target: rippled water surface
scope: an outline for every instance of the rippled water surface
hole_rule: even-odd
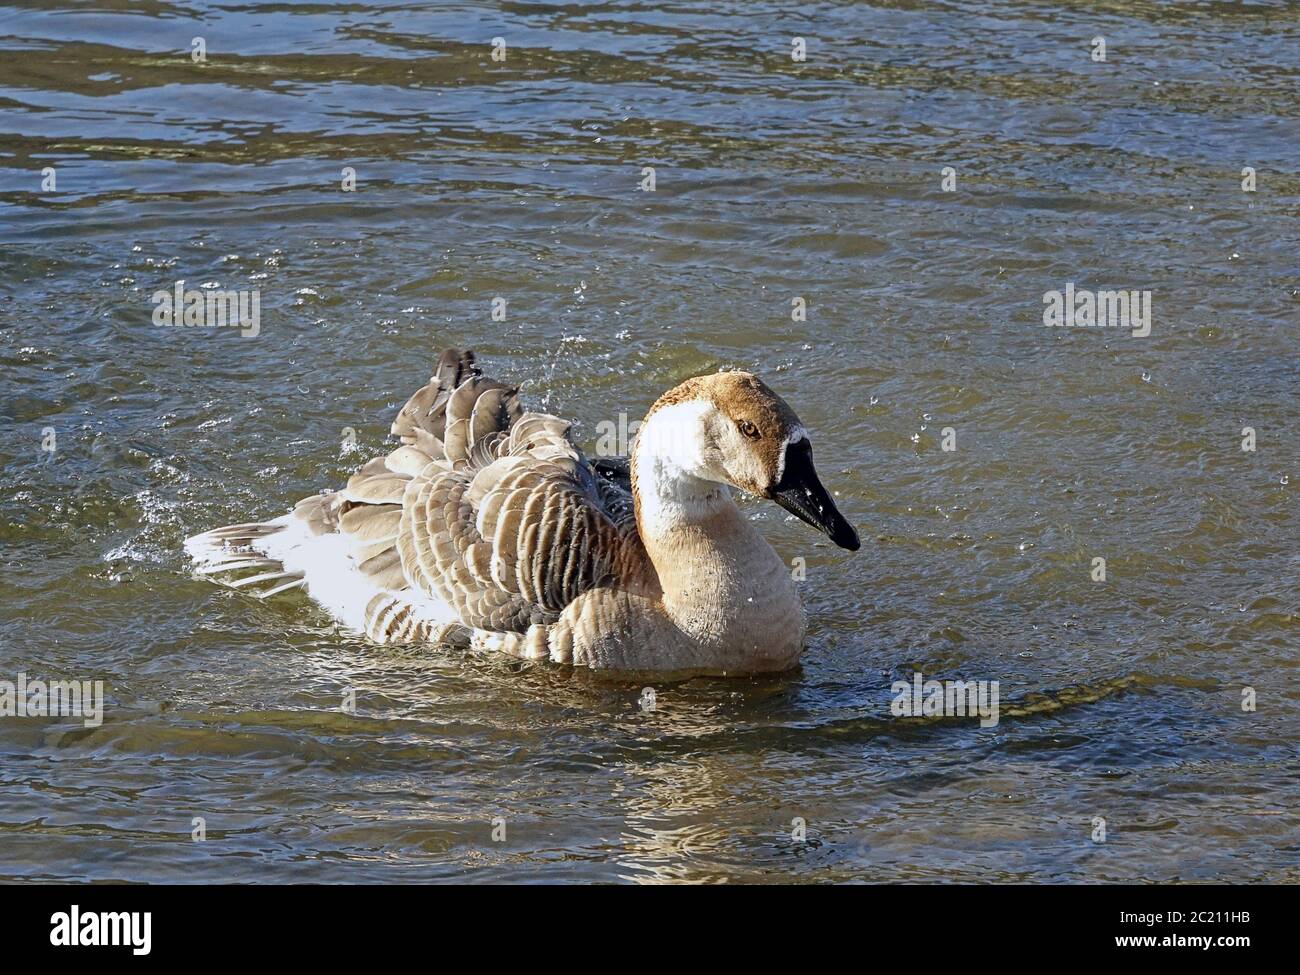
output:
[[[0,674],[104,680],[105,722],[0,717],[0,879],[203,881],[585,880],[590,881],[1276,881],[1300,879],[1299,640],[1300,5],[1226,2],[428,3],[4,3],[0,9],[0,456],[3,494]],[[578,420],[583,439],[689,376],[730,366],[760,372],[811,428],[821,472],[865,540],[856,556],[836,549],[771,505],[746,504],[785,558],[806,558],[809,641],[801,671],[775,678],[660,685],[653,712],[637,706],[641,688],[559,668],[425,649],[377,648],[338,630],[296,595],[261,602],[190,577],[177,548],[187,533],[276,514],[382,449],[392,415],[449,344],[469,346],[534,404]],[[154,327],[150,295],[176,283],[261,290],[261,334]],[[891,718],[892,681],[926,676],[1000,681],[1000,724]],[[1151,290],[1152,333],[1043,327],[1043,294],[1066,286]],[[338,709],[345,687],[357,689],[356,714]]]

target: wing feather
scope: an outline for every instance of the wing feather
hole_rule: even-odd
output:
[[[373,600],[374,616],[366,627],[390,639],[444,631],[421,623],[413,608],[426,595],[448,604],[465,628],[524,634],[532,624],[554,622],[565,607],[585,591],[615,583],[621,571],[644,558],[625,483],[592,466],[570,439],[571,423],[550,414],[523,411],[516,387],[482,376],[472,353],[448,350],[441,354],[431,377],[398,411],[390,431],[401,441],[394,450],[359,467],[342,490],[302,500],[294,511],[315,533],[340,532],[349,538],[351,556],[362,573],[388,595]]]

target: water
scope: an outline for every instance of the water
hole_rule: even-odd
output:
[[[0,719],[0,879],[180,881],[1006,881],[1300,880],[1297,648],[1300,245],[1300,7],[1279,3],[625,3],[272,4],[102,3],[69,10],[11,0],[0,7],[0,443],[4,593],[0,614],[0,674],[104,680],[105,721]],[[524,382],[528,402],[579,420],[584,439],[688,376],[731,366],[760,372],[812,429],[819,467],[865,544],[850,556],[769,504],[747,506],[786,559],[806,558],[809,637],[802,670],[776,678],[660,685],[654,712],[638,707],[642,687],[461,653],[369,647],[291,596],[264,604],[189,577],[177,548],[187,534],[231,521],[273,516],[380,451],[393,413],[448,344],[474,347],[496,375]],[[150,295],[179,281],[261,291],[261,334],[154,327]],[[1000,724],[891,718],[891,682],[925,676],[1000,681]],[[1067,285],[1152,291],[1152,333],[1043,327],[1043,294]],[[792,36],[807,38],[807,62],[790,60]],[[808,322],[791,321],[793,297],[807,300]],[[338,709],[346,687],[356,689],[356,715]]]

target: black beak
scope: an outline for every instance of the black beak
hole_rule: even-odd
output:
[[[787,445],[784,470],[780,481],[770,492],[770,498],[792,514],[824,533],[839,547],[856,552],[860,547],[858,535],[852,526],[843,518],[818,478],[812,460],[811,445],[807,438]]]

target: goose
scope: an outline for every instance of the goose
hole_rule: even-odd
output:
[[[816,476],[808,432],[785,401],[749,372],[731,371],[691,378],[659,397],[643,419],[628,458],[587,459],[570,438],[571,424],[553,415],[523,410],[516,387],[484,376],[472,351],[443,351],[431,379],[403,405],[390,429],[401,445],[359,467],[343,488],[304,498],[289,513],[270,521],[218,527],[184,542],[197,574],[266,597],[299,587],[343,625],[381,644],[421,643],[458,646],[614,673],[730,676],[780,672],[796,666],[807,626],[792,572],[734,501],[732,489],[775,502],[846,550],[857,551],[860,540]]]

